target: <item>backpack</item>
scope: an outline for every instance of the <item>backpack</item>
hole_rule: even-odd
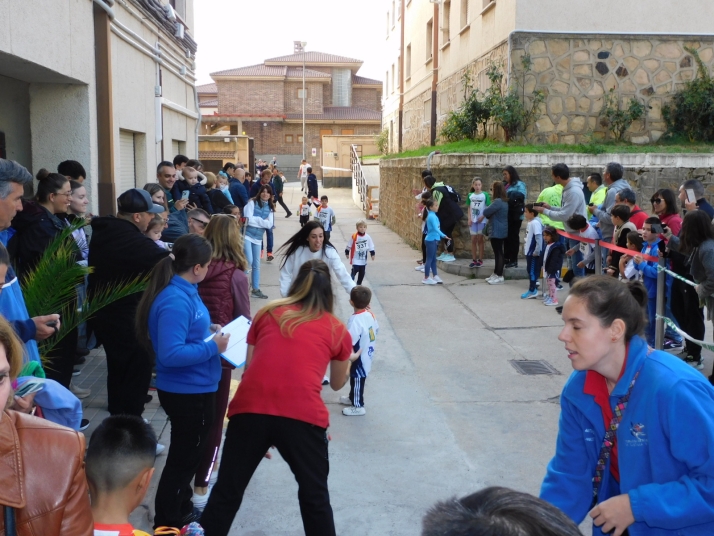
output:
[[[445,185],[437,187],[433,189],[439,191],[444,195],[448,195],[449,199],[458,204],[462,203],[462,197],[452,186],[448,185]]]
[[[520,192],[515,192],[508,196],[508,216],[513,219],[518,218],[520,219],[520,216],[524,214],[525,206],[525,196]]]

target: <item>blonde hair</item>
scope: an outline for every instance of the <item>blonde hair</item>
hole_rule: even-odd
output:
[[[156,214],[150,221],[147,227],[146,232],[147,233],[151,230],[157,227],[161,226],[162,230],[165,224],[162,214]]]
[[[244,240],[237,220],[234,216],[226,214],[214,214],[211,218],[204,232],[204,237],[211,245],[213,249],[212,260],[226,260],[234,263],[238,269],[244,270],[249,266],[244,251]]]
[[[363,226],[367,227],[367,221],[363,219],[358,219],[356,223],[356,228],[363,225]]]
[[[7,360],[10,366],[9,377],[9,381],[14,381],[19,375],[22,369],[24,352],[23,345],[17,336],[13,328],[4,317],[0,316],[0,345],[2,345],[5,351]],[[7,407],[12,404],[14,400],[12,389],[10,395],[4,406]]]
[[[194,168],[190,166],[185,166],[182,171],[182,176],[183,174],[184,179],[186,179],[195,175],[197,178],[198,174],[198,171]]]
[[[209,190],[213,188],[217,183],[218,182],[215,174],[211,172],[205,172],[204,175],[206,178],[206,183],[205,187]]]

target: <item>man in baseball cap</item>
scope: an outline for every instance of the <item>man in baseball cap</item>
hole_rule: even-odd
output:
[[[165,210],[163,206],[154,204],[149,193],[141,189],[130,189],[120,195],[117,201],[118,211],[117,216],[97,217],[92,219],[93,236],[88,261],[93,270],[89,277],[89,300],[94,292],[100,292],[105,288],[146,276],[159,261],[166,257],[169,253],[144,234],[150,221]],[[126,414],[142,416],[151,377],[152,358],[136,337],[134,321],[137,306],[142,294],[136,293],[115,302],[100,310],[93,321],[95,332],[106,351],[108,408],[111,415]]]

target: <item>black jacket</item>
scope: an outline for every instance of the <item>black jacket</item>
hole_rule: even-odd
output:
[[[149,273],[156,264],[170,253],[159,246],[152,240],[146,236],[131,222],[111,216],[93,218],[91,224],[93,231],[93,238],[89,253],[88,262],[93,271],[89,276],[88,293],[90,297],[98,289],[121,282],[126,282]],[[100,311],[96,318],[98,322],[109,322],[120,328],[126,326],[133,332],[133,322],[136,309],[142,293],[137,293],[113,303]]]
[[[231,204],[229,200],[221,190],[217,188],[213,188],[209,190],[208,189],[207,194],[209,198],[213,209],[213,213],[222,213],[225,206]]]
[[[548,275],[559,273],[562,268],[565,252],[565,246],[560,242],[556,242],[551,248],[545,261],[544,272]]]
[[[446,186],[438,186],[431,189],[433,193],[434,190],[441,192],[442,196],[437,213],[442,229],[456,224],[462,219],[465,214],[457,202],[453,200]]]
[[[184,181],[175,181],[178,186],[178,190],[182,193],[187,190],[189,191],[189,195],[188,200],[190,204],[196,205],[196,207],[204,210],[209,214],[213,214],[213,208],[211,202],[204,186],[199,183],[192,186]],[[174,201],[181,199],[180,197]]]
[[[19,277],[23,279],[27,274],[37,263],[52,240],[57,235],[66,227],[66,223],[36,202],[22,200],[23,210],[18,212],[12,222],[12,226],[16,232],[8,243],[8,250]]]

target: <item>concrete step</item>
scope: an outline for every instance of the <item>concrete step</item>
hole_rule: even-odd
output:
[[[483,267],[477,268],[469,268],[470,259],[457,259],[452,262],[447,262],[437,261],[437,270],[464,277],[471,277],[477,279],[485,279],[489,277],[494,273],[495,261],[492,259],[485,259]],[[527,273],[525,260],[521,260],[517,268],[508,268],[504,269],[504,276],[506,280],[520,280],[529,278]]]

